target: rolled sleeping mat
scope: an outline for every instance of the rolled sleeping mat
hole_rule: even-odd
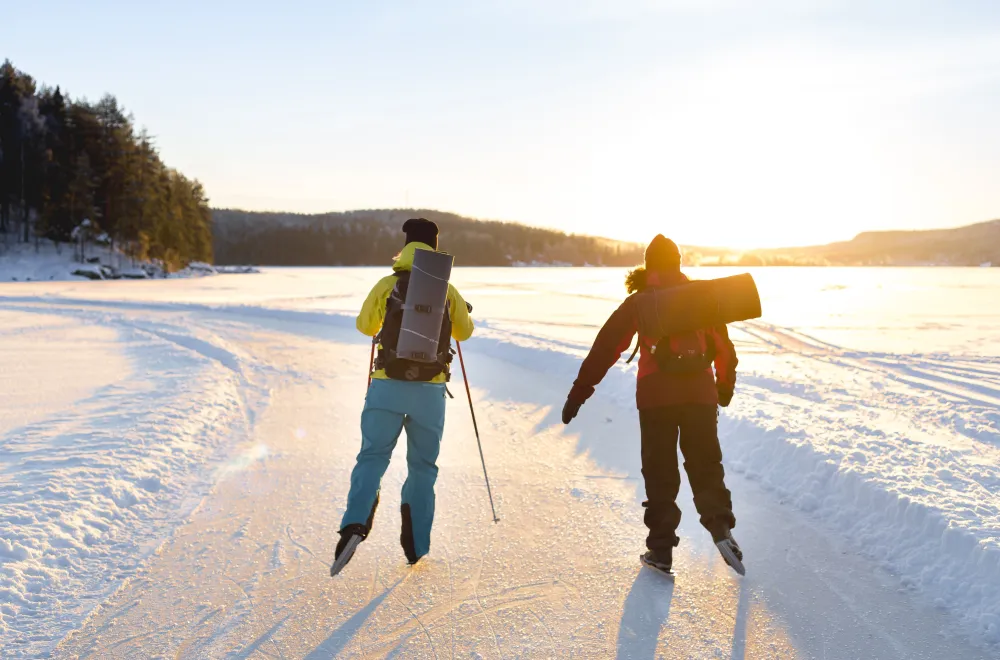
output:
[[[760,317],[762,313],[761,303],[756,285],[749,273],[711,280],[696,280],[674,287],[649,290],[638,295],[639,334],[657,339],[670,335],[675,335]]]
[[[445,253],[417,249],[414,253],[414,258],[409,279],[396,351],[396,355],[400,358],[421,362],[436,362],[439,350],[439,342],[447,301],[448,288],[454,257]]]

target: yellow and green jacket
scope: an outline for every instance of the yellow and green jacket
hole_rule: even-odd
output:
[[[380,280],[369,293],[356,320],[356,327],[362,333],[371,337],[376,336],[381,329],[385,316],[387,301],[396,284],[397,278],[391,275]],[[449,311],[452,324],[452,338],[458,341],[464,341],[470,338],[475,328],[465,301],[455,287],[449,284],[448,295]],[[397,258],[393,266],[393,271],[409,271],[412,267],[415,249],[434,251],[431,247],[423,243],[415,242],[406,245]],[[383,370],[376,370],[372,376],[376,379],[388,379]],[[432,379],[432,383],[444,383],[447,376],[443,373]]]

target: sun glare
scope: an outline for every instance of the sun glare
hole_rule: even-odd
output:
[[[600,191],[597,205],[604,214],[623,218],[616,228],[622,237],[641,241],[660,231],[685,244],[742,248],[811,244],[849,238],[859,230],[884,223],[894,184],[864,116],[863,90],[831,83],[831,77],[848,78],[849,70],[828,75],[824,83],[810,83],[811,71],[823,68],[824,60],[794,61],[775,53],[762,53],[758,57],[718,63],[694,75],[649,80],[614,112],[613,127],[603,135],[594,151],[594,189]]]

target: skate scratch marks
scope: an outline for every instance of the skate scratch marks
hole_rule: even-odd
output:
[[[291,615],[286,615],[284,619],[275,624],[272,628],[268,630],[235,656],[236,660],[245,660],[253,655],[269,642],[274,645],[280,657],[284,658],[283,654],[272,636],[280,629]]]
[[[255,604],[252,597],[250,595],[238,581],[227,575],[223,577],[228,580],[234,584],[248,601],[250,605],[252,615],[255,611]]]
[[[449,582],[449,606],[451,609],[451,657],[454,658],[456,642],[455,638],[456,618],[456,609],[454,585],[454,578],[453,574],[450,550],[446,550],[446,559],[445,559],[448,570]]]
[[[163,628],[158,628],[152,631],[134,634],[126,637],[105,648],[103,652],[109,652],[129,644],[136,641],[155,637],[174,629],[174,626],[168,626]]]
[[[368,600],[371,601],[375,598],[375,594],[376,584],[378,582],[379,570],[379,565],[377,560],[375,564],[375,569],[372,573],[372,579],[370,584],[370,588]]]
[[[453,625],[458,626],[472,619],[482,617],[488,613],[498,613],[508,610],[528,609],[523,606],[531,601],[568,600],[568,594],[577,593],[568,588],[559,581],[554,580],[511,587],[491,596],[491,601],[488,606],[477,600],[472,586],[466,587],[464,591],[460,588],[458,596],[449,601],[441,603],[421,612],[420,621],[427,626],[437,626],[440,620],[450,616],[454,621]],[[384,632],[387,637],[400,638],[410,633],[419,624],[411,618]],[[462,612],[462,606],[468,602],[472,611]],[[481,603],[478,607],[471,604],[475,601]],[[492,623],[487,619],[487,627]]]
[[[856,614],[856,619],[868,628],[870,636],[876,636],[882,639],[894,649],[900,658],[907,657],[907,651],[893,633],[893,631],[881,625],[877,617],[873,618],[866,608],[859,608],[858,604],[850,594],[851,589],[844,589],[845,581],[850,579],[850,575],[841,575],[835,580],[830,578],[824,570],[811,561],[797,548],[790,548],[787,554],[790,562],[794,561],[798,566],[805,567],[839,599],[844,608]]]
[[[257,640],[242,654],[236,657],[241,658],[248,658],[264,644],[269,641],[276,649],[280,657],[285,657],[275,641],[270,636],[279,629],[288,619],[288,615],[268,632]],[[253,598],[249,592],[236,580],[226,574],[223,577],[231,582],[239,589],[250,605],[250,616],[252,620],[257,620],[257,608]]]
[[[417,613],[398,595],[397,595],[393,589],[390,593],[390,597],[394,599],[406,609],[422,630],[428,640],[431,650],[434,655],[435,660],[439,657],[434,643],[433,638],[428,629]],[[407,575],[411,574],[413,569],[410,569],[410,571]]]
[[[527,611],[533,616],[546,631],[547,635],[547,640],[554,656],[556,652],[555,642],[556,636],[550,627],[546,624],[541,616],[533,609],[529,608]]]
[[[376,555],[374,563],[374,569],[370,586],[370,595],[368,600],[369,604],[375,602],[376,596],[376,586],[381,583],[379,570],[380,564]],[[365,647],[366,637],[364,628],[358,633],[358,645],[363,658],[368,658],[368,653]],[[392,587],[393,590],[402,583],[403,579],[399,579]],[[385,595],[379,597],[379,602],[385,598]]]
[[[499,658],[503,658],[500,648],[498,639],[494,628],[490,620],[481,598],[478,592],[485,561],[485,552],[481,556],[481,561],[473,587],[473,594],[481,611],[483,617],[490,631],[493,641],[495,649]]]
[[[291,524],[286,525],[286,535],[290,542],[298,548],[302,550],[315,559],[319,560],[318,559],[311,549],[302,543],[296,540],[293,536],[293,529]]]

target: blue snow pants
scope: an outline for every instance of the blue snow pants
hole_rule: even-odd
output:
[[[370,528],[378,502],[381,481],[402,430],[406,429],[408,474],[402,489],[402,503],[403,527],[401,541],[408,559],[412,562],[428,553],[435,502],[434,487],[438,472],[437,462],[445,421],[445,385],[376,379],[372,381],[361,417],[362,446],[352,473],[346,511],[342,520],[341,529],[351,524],[363,524]]]

